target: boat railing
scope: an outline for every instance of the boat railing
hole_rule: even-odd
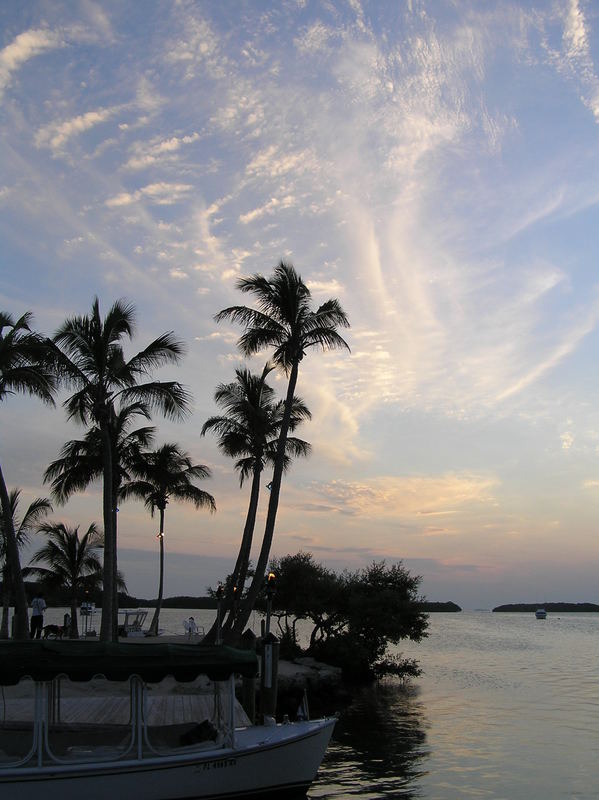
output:
[[[60,680],[33,682],[34,719],[30,728],[31,744],[25,755],[11,758],[9,754],[0,759],[0,770],[21,767],[41,767],[49,764],[64,765],[145,759],[186,753],[196,750],[218,750],[235,747],[235,679],[233,675],[225,682],[214,682],[214,708],[212,719],[199,723],[149,725],[147,686],[139,676],[133,675],[129,678],[130,710],[128,723],[65,722],[61,720],[60,705]],[[216,735],[202,739],[202,725],[213,728]],[[226,686],[230,696],[226,703],[223,696]],[[4,733],[9,735],[9,727],[5,727]]]
[[[39,728],[37,721],[41,715],[41,711],[42,693],[37,691],[37,684],[34,684],[35,688],[34,697],[34,717],[31,728],[31,743],[30,748],[25,755],[12,758],[4,750],[0,750],[2,757],[0,760],[0,766],[5,767],[18,767],[23,766],[32,761],[39,751]],[[5,705],[7,699],[3,698]],[[11,732],[10,727],[8,732]]]
[[[82,727],[74,725],[62,726],[64,732],[68,734],[69,730],[76,730],[79,743],[65,747],[65,757],[56,753],[57,738],[60,734],[59,724],[60,714],[59,710],[52,721],[52,710],[48,701],[54,681],[46,683],[47,691],[44,692],[44,683],[36,683],[36,693],[41,692],[42,698],[41,713],[35,715],[38,729],[38,741],[43,742],[43,747],[38,747],[38,766],[42,766],[45,757],[50,761],[57,764],[71,764],[75,761],[82,762],[88,760],[95,762],[111,761],[125,759],[135,750],[140,738],[138,729],[141,715],[135,712],[139,704],[138,698],[142,690],[140,678],[133,676],[129,679],[133,712],[127,725],[121,726],[112,726],[113,733],[122,734],[119,743],[97,746],[86,742]],[[90,726],[86,731],[103,730],[105,736],[108,726]],[[137,747],[137,757],[141,758],[139,745]],[[124,738],[128,734],[128,743]]]
[[[156,755],[163,755],[167,752],[195,749],[224,748],[231,748],[235,746],[235,679],[232,674],[226,682],[214,682],[214,708],[212,718],[209,722],[213,724],[214,729],[217,735],[215,739],[191,742],[187,745],[179,743],[174,747],[168,743],[160,744],[151,741],[151,734],[146,721],[148,717],[147,702],[147,692],[143,691],[141,715],[143,722],[141,730],[143,737],[143,742],[148,751]],[[224,687],[228,685],[229,707],[225,710],[223,700]],[[162,732],[167,732],[168,726],[161,726]]]

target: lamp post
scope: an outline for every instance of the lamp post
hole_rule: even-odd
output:
[[[221,631],[221,622],[223,591],[223,587],[220,583],[216,591],[217,607],[217,619],[216,642],[217,645],[222,644]]]
[[[276,575],[271,571],[266,578],[266,587],[267,609],[265,632],[267,637],[270,632],[270,625],[272,606],[272,600],[276,590]]]
[[[270,626],[272,607],[272,601],[276,587],[276,575],[271,572],[267,575],[265,588],[267,605],[265,628],[265,634],[262,640],[263,666],[261,677],[261,710],[264,722],[268,720],[268,724],[273,724],[276,715],[277,695],[279,648],[279,641],[270,631]]]

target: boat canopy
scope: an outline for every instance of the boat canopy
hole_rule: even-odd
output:
[[[205,675],[212,680],[225,680],[232,674],[239,674],[245,677],[252,677],[257,674],[258,666],[255,653],[222,645],[206,646],[195,644],[148,643],[144,642],[124,643],[77,641],[34,640],[0,642],[0,685],[16,685],[23,677],[29,677],[36,681],[46,681],[65,675],[72,681],[90,681],[94,676],[103,675],[107,680],[124,681],[134,674],[147,682],[158,682],[167,676],[172,676],[178,681],[186,682],[194,680],[198,675]]]

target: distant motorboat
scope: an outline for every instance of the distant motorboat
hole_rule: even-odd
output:
[[[535,615],[537,619],[546,619],[547,613],[545,609],[543,608],[539,608],[535,611]]]
[[[149,632],[142,629],[149,611],[141,609],[135,610],[118,610],[119,617],[123,617],[123,620],[118,623],[119,636],[128,637],[145,637]]]

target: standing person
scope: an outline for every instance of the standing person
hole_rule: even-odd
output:
[[[30,629],[30,635],[31,639],[35,638],[40,639],[43,627],[43,614],[47,607],[42,593],[38,593],[32,601],[32,611]]]

